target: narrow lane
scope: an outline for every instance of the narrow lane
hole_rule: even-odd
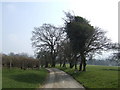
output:
[[[43,88],[82,88],[78,90],[85,90],[84,87],[75,80],[69,75],[63,71],[60,70],[55,68],[47,68],[48,72],[49,70],[49,75],[47,79],[45,84],[44,84]]]

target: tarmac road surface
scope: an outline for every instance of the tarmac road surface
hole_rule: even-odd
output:
[[[85,90],[85,88],[75,80],[69,75],[63,71],[60,70],[55,68],[47,68],[47,69],[49,72],[49,76],[48,76],[46,81],[44,85],[43,84],[43,88],[82,88],[78,90]]]

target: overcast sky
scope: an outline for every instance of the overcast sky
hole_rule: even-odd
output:
[[[63,11],[74,11],[75,15],[78,15],[83,17],[89,20],[93,26],[97,26],[108,32],[107,35],[113,42],[117,42],[118,40],[118,1],[120,0],[39,0],[39,2],[1,2],[0,5],[0,15],[0,37],[1,35],[2,32],[2,39],[0,38],[0,41],[2,41],[2,50],[0,50],[2,52],[7,54],[11,52],[18,53],[24,52],[29,54],[32,55],[34,54],[33,48],[32,47],[30,38],[32,37],[32,33],[31,33],[34,29],[34,27],[38,27],[42,25],[44,23],[48,23],[53,24],[57,26],[59,26],[63,25],[64,21],[61,19],[65,17]],[[30,0],[26,0],[28,1]]]

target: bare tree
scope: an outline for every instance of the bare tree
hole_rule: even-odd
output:
[[[32,42],[32,46],[36,49],[36,52],[40,52],[41,48],[44,49],[46,50],[44,51],[49,51],[51,55],[51,61],[52,59],[51,63],[52,62],[51,66],[54,67],[55,67],[56,52],[56,48],[59,43],[60,45],[61,39],[62,41],[64,37],[62,36],[64,36],[63,29],[64,28],[59,28],[54,26],[50,24],[43,24],[43,25],[39,27],[35,27],[34,30],[33,32],[32,30],[32,39],[31,37]]]

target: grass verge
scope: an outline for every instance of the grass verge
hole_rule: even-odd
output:
[[[86,88],[118,88],[119,84],[118,86],[118,81],[120,84],[120,79],[118,77],[118,73],[120,73],[119,69],[117,68],[119,67],[105,66],[91,65],[87,65],[87,71],[85,72],[79,72],[75,73],[74,70],[75,69],[71,69],[67,67],[68,68],[65,68],[57,66],[57,68],[58,68],[66,72],[72,76],[73,76],[74,80],[75,79]]]
[[[2,67],[0,67],[0,90],[2,89]]]
[[[43,68],[38,70],[32,69],[34,70],[30,69],[26,70],[22,70],[17,68],[10,68],[12,69],[3,68],[2,73],[2,88],[37,88],[42,85],[45,80],[45,79],[48,74],[47,70],[43,69]]]

